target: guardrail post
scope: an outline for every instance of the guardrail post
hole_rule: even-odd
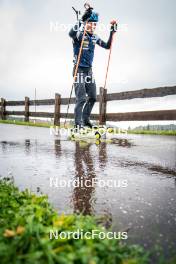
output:
[[[1,98],[1,112],[0,110],[1,119],[4,120],[6,119],[6,102],[4,98]]]
[[[29,122],[29,97],[25,97],[25,122]]]
[[[54,125],[59,126],[60,126],[60,111],[61,99],[61,95],[56,93],[55,96],[55,104],[54,119]]]
[[[106,124],[106,110],[107,100],[106,102],[107,89],[105,89],[102,87],[100,87],[99,96],[100,100],[99,105],[99,125],[103,125]]]

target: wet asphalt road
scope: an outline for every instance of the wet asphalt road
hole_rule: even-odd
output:
[[[93,142],[78,142],[61,140],[58,136],[50,135],[49,129],[45,128],[30,127],[0,124],[0,177],[13,177],[16,185],[21,189],[29,188],[35,192],[41,192],[48,195],[50,201],[58,211],[60,213],[81,212],[84,214],[91,214],[102,216],[105,226],[111,226],[114,231],[129,229],[128,238],[127,243],[138,243],[151,250],[156,244],[160,246],[166,257],[176,254],[176,202],[176,137],[168,136],[132,135],[126,135],[124,140],[120,137],[111,143],[102,142],[99,146]],[[85,181],[95,181],[101,183],[90,187],[73,186],[71,183],[78,181],[84,185]],[[62,179],[62,184],[70,182],[70,186],[63,187],[55,186]],[[107,186],[108,180],[116,184],[116,186]],[[125,181],[127,186],[122,186]]]

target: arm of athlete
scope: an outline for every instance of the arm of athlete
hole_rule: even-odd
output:
[[[71,28],[69,32],[69,36],[74,40],[76,40],[81,41],[83,36],[83,33],[82,24],[80,21],[78,22]]]
[[[117,23],[114,19],[112,22],[111,20],[111,27],[110,34],[109,38],[107,42],[104,41],[98,37],[96,44],[97,44],[101,47],[106,49],[110,49],[112,41],[113,34],[117,31]]]

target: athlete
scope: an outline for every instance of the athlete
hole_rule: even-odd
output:
[[[110,49],[112,40],[112,36],[117,29],[117,23],[114,19],[111,23],[111,27],[110,34],[109,38],[107,42],[105,42],[98,37],[94,32],[96,28],[99,18],[98,14],[93,11],[93,8],[89,7],[86,11],[82,17],[81,21],[80,21],[70,30],[69,35],[73,41],[74,64],[73,73],[73,77],[75,70],[76,66],[83,36],[84,36],[83,45],[76,78],[74,85],[75,92],[76,98],[76,103],[74,111],[75,117],[75,127],[80,129],[83,125],[92,128],[92,124],[90,121],[90,115],[93,107],[96,101],[96,86],[92,71],[92,64],[93,62],[95,45],[97,44],[101,47],[106,49]],[[84,35],[84,26],[86,31]],[[89,95],[87,100],[86,95]]]

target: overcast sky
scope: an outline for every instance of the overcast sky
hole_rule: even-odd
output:
[[[71,7],[74,6],[83,11],[83,7],[84,1],[33,0],[27,1],[21,0],[0,0],[0,96],[9,99],[23,99],[24,96],[28,96],[33,99],[35,87],[37,90],[37,98],[53,98],[56,91],[63,96],[68,96],[71,88],[72,80],[72,42],[68,35],[68,31],[61,28],[60,24],[64,24],[68,30],[70,24],[76,23],[76,18]],[[113,46],[112,57],[107,85],[109,92],[113,92],[154,87],[176,85],[176,79],[175,69],[176,61],[176,15],[175,17],[176,4],[176,0],[159,0],[155,1],[151,0],[99,0],[95,1],[90,1],[96,10],[100,15],[100,24],[109,25],[110,20],[116,18],[119,22],[119,30],[114,40]],[[116,110],[121,111],[125,110],[127,105],[131,107],[133,111],[141,109],[146,110],[155,109],[168,109],[175,108],[176,100],[176,96],[170,96],[165,98],[148,100],[144,102],[140,101],[138,107],[134,99],[129,103],[125,102],[119,104]],[[108,51],[97,46],[95,52],[94,67],[94,71],[97,87],[102,86],[104,82],[105,73],[108,56]],[[98,28],[97,33],[102,39],[107,40],[110,31]]]

